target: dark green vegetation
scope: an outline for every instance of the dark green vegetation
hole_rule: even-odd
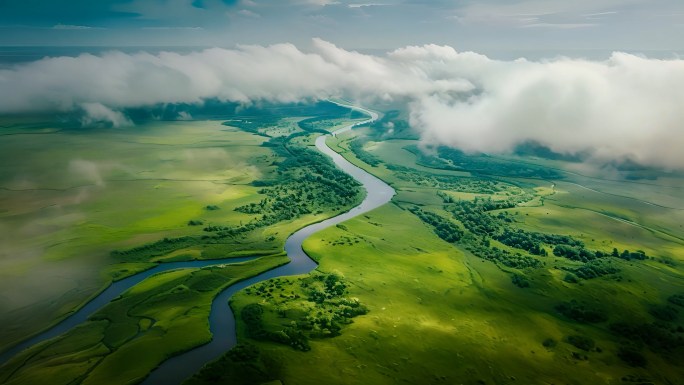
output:
[[[311,340],[329,339],[341,335],[343,328],[352,323],[353,318],[368,313],[368,309],[355,298],[349,298],[348,284],[343,277],[336,274],[314,272],[306,277],[292,278],[279,278],[255,285],[245,290],[245,294],[255,301],[247,303],[240,298],[233,301],[232,306],[240,308],[240,317],[242,321],[245,335],[252,340],[288,346],[297,351],[311,351]],[[248,384],[273,379],[273,370],[280,364],[269,361],[270,365],[260,362],[261,352],[258,346],[249,343],[238,346],[219,360],[208,366],[187,383],[202,383],[222,380],[237,384]],[[246,354],[253,359],[243,359]]]
[[[539,166],[527,164],[521,164],[505,161],[482,154],[474,155],[468,155],[459,150],[445,147],[439,147],[432,150],[436,155],[427,155],[417,147],[413,146],[407,149],[416,155],[418,164],[433,168],[450,170],[465,171],[483,175],[491,175],[511,177],[554,179],[562,178],[562,175],[555,170]]]
[[[651,199],[657,190],[657,201],[684,206],[677,196],[682,180],[662,179],[662,187],[581,177],[563,170],[582,160],[551,153],[531,145],[519,150],[525,157],[510,158],[464,154],[450,149],[436,149],[428,155],[421,153],[408,135],[392,136],[391,127],[402,127],[398,113],[356,134],[338,137],[329,144],[348,159],[391,183],[399,193],[392,204],[316,235],[305,243],[306,250],[321,263],[318,270],[343,275],[348,291],[370,310],[357,318],[333,339],[309,339],[307,352],[253,335],[244,321],[239,332],[244,345],[237,352],[249,352],[255,364],[229,353],[190,383],[205,384],[229,378],[236,383],[263,383],[276,380],[297,384],[340,383],[479,383],[574,384],[677,383],[684,375],[678,363],[684,360],[682,311],[684,280],[680,268],[684,251],[684,235],[673,218],[681,218],[681,213],[642,202]],[[263,313],[290,290],[281,283],[263,286],[269,295],[252,290],[238,294],[232,304],[236,311],[262,306]],[[288,327],[285,322],[277,325],[282,330]],[[590,184],[590,189],[572,183]]]
[[[198,384],[217,384],[228,383],[238,385],[267,384],[272,378],[274,372],[278,373],[282,364],[268,357],[264,357],[258,347],[249,343],[240,343],[216,361],[198,373],[199,374],[184,383],[189,385]]]
[[[306,214],[319,213],[326,207],[334,207],[337,211],[360,201],[359,184],[352,178],[335,167],[330,160],[321,154],[305,147],[288,145],[287,141],[271,141],[267,143],[286,160],[279,162],[277,172],[278,180],[263,180],[252,183],[258,186],[269,186],[257,191],[267,197],[256,203],[252,203],[238,207],[234,210],[248,214],[261,214],[261,218],[244,226],[255,228],[267,226],[280,221],[294,219]]]
[[[334,274],[313,274],[309,277],[295,280],[275,279],[246,290],[247,294],[256,293],[256,296],[267,300],[264,305],[253,303],[242,307],[241,317],[245,324],[248,336],[254,339],[272,341],[290,346],[297,350],[310,351],[309,338],[330,338],[341,334],[343,326],[352,323],[352,318],[369,312],[357,299],[347,298],[347,285],[342,278]],[[276,298],[272,292],[280,292]],[[279,319],[274,322],[275,315]],[[265,311],[271,313],[265,315]]]

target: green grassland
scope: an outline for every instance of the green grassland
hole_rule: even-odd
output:
[[[677,208],[684,203],[674,192],[683,182],[670,175],[643,183],[628,179],[603,181],[594,175],[588,191],[572,163],[532,158],[533,167],[520,163],[521,159],[476,157],[473,170],[452,167],[451,159],[470,162],[452,154],[442,163],[415,152],[415,140],[380,138],[369,128],[331,138],[328,143],[351,162],[382,178],[398,190],[392,204],[310,237],[304,249],[321,264],[314,275],[282,279],[263,285],[269,296],[256,287],[238,293],[230,303],[238,314],[257,303],[262,310],[265,330],[305,333],[310,350],[303,351],[281,341],[254,337],[246,321],[238,317],[240,345],[193,378],[188,384],[228,383],[251,384],[279,380],[283,383],[326,384],[462,383],[467,384],[675,384],[684,377],[680,362],[684,361],[684,270],[684,243],[680,237]],[[318,313],[313,300],[297,290],[301,282],[317,274],[340,276],[347,288],[346,296],[357,299],[369,312],[340,325],[340,335],[332,337],[311,336],[300,320]],[[529,250],[516,237],[543,240]],[[566,243],[574,244],[575,253],[563,254]],[[502,163],[504,172],[491,172]],[[659,182],[668,186],[662,193]]]
[[[231,267],[208,280],[193,270],[160,276],[173,277],[173,285],[158,276],[123,295],[114,308],[102,310],[80,329],[29,351],[1,370],[5,380],[15,383],[34,383],[38,377],[61,383],[101,383],[111,376],[111,384],[140,380],[165,357],[208,341],[207,319],[210,301],[221,289],[242,276],[251,276],[287,261],[281,254],[285,239],[295,230],[350,208],[363,198],[355,183],[309,147],[311,134],[299,124],[282,132],[268,129],[271,120],[284,127],[303,121],[332,128],[359,117],[329,114],[323,119],[273,119],[265,113],[266,118],[249,117],[250,125],[268,128],[254,134],[216,121],[147,123],[131,129],[87,130],[62,129],[40,136],[42,141],[27,141],[34,128],[24,127],[25,134],[11,135],[17,142],[7,143],[7,167],[2,168],[5,184],[2,214],[3,229],[37,226],[32,233],[8,234],[2,261],[7,279],[2,281],[5,296],[3,347],[61,318],[110,282],[150,268],[157,262],[253,255],[272,255],[251,263],[248,270]],[[116,375],[128,361],[128,352],[156,350],[140,366]],[[58,353],[43,351],[54,343],[78,347]],[[24,164],[11,157],[31,148],[36,156],[24,156]],[[149,321],[161,328],[143,335]],[[55,206],[59,216],[54,219],[44,209]],[[19,292],[20,285],[45,291]],[[188,300],[178,304],[173,302],[178,295]],[[93,336],[86,341],[78,341],[83,333]],[[165,334],[163,348],[154,347]],[[132,307],[146,316],[132,316]],[[172,313],[162,308],[176,308]],[[34,251],[27,248],[44,246]]]
[[[115,261],[108,255],[111,250],[135,245],[164,237],[200,233],[202,228],[188,227],[188,220],[217,221],[225,224],[243,219],[230,209],[255,198],[256,189],[248,184],[271,171],[272,153],[262,146],[263,138],[222,126],[217,122],[163,122],[126,129],[92,130],[63,129],[38,135],[32,127],[16,127],[14,135],[3,137],[0,167],[0,222],[2,245],[0,292],[5,293],[0,301],[0,318],[5,326],[0,335],[0,345],[6,346],[22,336],[38,330],[72,309],[101,288],[111,279],[107,272],[123,270],[110,267]],[[213,213],[203,209],[208,205],[219,205],[224,209]]]
[[[400,113],[387,113],[381,122],[329,139],[330,146],[351,161],[391,184],[398,191],[392,203],[310,237],[303,248],[321,265],[311,274],[273,279],[243,290],[230,300],[238,322],[239,345],[187,382],[194,385],[215,383],[374,384],[676,384],[684,375],[684,290],[684,244],[680,221],[684,201],[676,193],[684,185],[677,175],[640,172],[608,177],[582,169],[573,160],[467,155],[444,148],[421,152]],[[17,356],[2,373],[1,382],[24,384],[50,378],[52,383],[135,383],[166,357],[208,340],[206,321],[211,297],[232,282],[284,262],[281,243],[296,229],[355,205],[362,197],[354,182],[335,171],[312,148],[316,134],[357,118],[326,113],[316,117],[295,108],[289,117],[244,115],[228,121],[220,128],[243,162],[231,172],[224,167],[203,175],[201,169],[215,167],[218,155],[203,151],[180,159],[199,159],[200,166],[187,173],[175,165],[179,150],[156,162],[174,178],[191,179],[202,174],[204,184],[182,191],[168,186],[170,200],[159,204],[177,211],[119,224],[127,236],[106,238],[112,254],[102,254],[102,265],[88,268],[107,279],[118,279],[151,266],[150,262],[254,254],[265,257],[238,266],[169,272],[152,277],[107,306],[79,328]],[[147,133],[140,158],[153,157],[151,148],[203,145],[204,141],[184,142],[183,130],[164,139]],[[56,266],[67,266],[76,259],[58,253],[46,260]],[[191,205],[172,200],[214,190]],[[129,200],[153,213],[154,206],[127,195]],[[12,268],[29,274],[35,266],[16,263]],[[113,168],[111,174],[123,179],[130,170]],[[83,212],[99,212],[95,201]],[[168,177],[154,181],[166,187]]]

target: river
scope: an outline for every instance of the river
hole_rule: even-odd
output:
[[[318,150],[331,158],[338,167],[361,183],[366,192],[366,196],[360,204],[349,211],[323,221],[309,225],[295,232],[286,240],[285,250],[291,262],[230,286],[216,296],[212,303],[209,321],[213,341],[165,361],[143,381],[142,385],[172,385],[179,384],[197,372],[207,363],[214,360],[232,348],[237,342],[234,314],[228,304],[229,299],[238,291],[259,282],[273,278],[305,274],[315,269],[318,265],[303,251],[302,244],[312,234],[343,222],[370,211],[389,202],[395,193],[394,189],[378,178],[351,163],[327,146],[326,140],[331,135],[322,135],[316,139],[315,144]],[[119,281],[113,284],[72,315],[66,318],[54,327],[27,340],[0,355],[0,364],[3,364],[22,350],[63,333],[83,322],[92,314],[131,287],[153,274],[179,268],[202,267],[220,264],[229,264],[255,258],[251,257],[223,260],[164,263],[154,268]],[[379,114],[366,109],[341,103],[335,103],[370,115],[369,119],[343,127],[333,132],[333,136],[349,131],[356,126],[377,120]]]

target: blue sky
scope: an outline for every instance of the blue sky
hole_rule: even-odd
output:
[[[537,49],[570,50],[582,49],[661,50],[681,51],[684,47],[684,0],[459,0],[336,0],[106,0],[102,1],[82,0],[59,1],[53,0],[0,0],[0,45],[110,45],[233,46],[237,44],[269,44],[288,41],[304,47],[314,37],[320,37],[346,48],[363,49],[387,49],[413,44],[437,43],[482,52]]]

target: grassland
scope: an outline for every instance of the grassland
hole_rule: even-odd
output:
[[[13,135],[3,137],[0,166],[0,225],[2,238],[0,319],[4,326],[0,335],[0,346],[6,346],[20,338],[38,330],[73,309],[104,286],[113,277],[108,274],[127,269],[111,265],[117,262],[109,256],[110,250],[129,247],[164,237],[199,234],[202,228],[188,226],[188,220],[227,223],[237,223],[248,216],[233,212],[232,208],[256,198],[256,189],[248,184],[270,172],[273,154],[262,146],[263,138],[223,126],[218,122],[165,122],[140,126],[129,129],[89,130],[76,129],[46,130],[23,126],[14,128]],[[221,205],[221,211],[206,211],[206,205]]]
[[[680,239],[677,208],[683,203],[674,193],[684,184],[671,174],[645,181],[579,176],[576,163],[537,159],[474,159],[474,170],[445,167],[413,152],[415,141],[380,137],[369,128],[329,140],[332,147],[352,162],[390,183],[398,192],[392,204],[315,235],[305,242],[305,250],[320,263],[317,274],[337,274],[346,282],[349,297],[355,298],[369,310],[341,328],[341,334],[332,338],[311,338],[306,352],[275,342],[252,337],[245,323],[238,324],[241,345],[187,383],[194,385],[216,383],[252,384],[273,381],[302,384],[444,384],[675,384],[684,377],[680,363],[684,358],[684,323],[680,299],[684,291],[684,242]],[[314,303],[303,298],[291,312],[279,313],[280,295],[289,295],[303,277],[282,279],[268,291],[274,299],[262,297],[255,290],[238,293],[231,303],[237,314],[253,303],[262,306],[266,327],[275,330],[296,326],[300,315],[310,313]],[[505,230],[546,237],[546,242],[574,242],[586,249],[590,260],[553,254],[558,245],[541,242],[533,254],[500,234]],[[490,201],[502,205],[478,211],[478,221],[491,224],[491,233],[455,208],[457,201],[468,205]],[[642,250],[647,258],[611,257],[612,249]],[[482,174],[496,165],[513,162],[499,173]],[[609,272],[598,276],[580,274],[588,271]],[[361,144],[353,144],[359,135],[366,135]],[[520,166],[522,161],[533,162],[535,167]],[[507,176],[505,170],[518,170]]]
[[[5,308],[2,344],[6,347],[67,314],[108,283],[149,268],[160,262],[194,259],[213,259],[249,255],[264,256],[258,260],[238,267],[175,271],[150,278],[92,317],[87,323],[59,338],[34,347],[14,359],[1,370],[2,383],[80,383],[110,383],[137,382],[165,358],[205,342],[210,338],[207,326],[209,305],[217,292],[236,281],[287,262],[281,251],[286,237],[295,230],[353,206],[362,196],[355,183],[307,146],[312,142],[309,131],[342,124],[350,119],[335,106],[332,110],[321,107],[322,119],[312,119],[310,115],[282,119],[278,111],[243,117],[235,120],[250,127],[235,128],[219,121],[147,123],[131,129],[38,129],[25,124],[13,126],[5,155],[9,161],[3,165],[3,227],[20,230],[9,234],[3,248]],[[36,153],[21,163],[14,157],[31,149]],[[294,109],[316,116],[318,106]],[[131,354],[141,358],[128,369]],[[44,208],[56,207],[55,219]]]
[[[330,145],[348,159],[391,184],[398,193],[391,204],[310,237],[303,247],[321,265],[311,275],[284,277],[257,284],[235,295],[230,301],[238,320],[239,345],[191,379],[188,384],[230,383],[361,384],[677,384],[684,376],[684,277],[684,242],[679,220],[684,203],[677,194],[684,184],[677,174],[630,175],[609,176],[589,172],[573,161],[520,157],[469,156],[444,149],[421,153],[396,114],[388,114],[381,123],[330,139]],[[210,298],[231,281],[283,262],[275,252],[287,235],[297,228],[343,209],[360,200],[360,194],[327,204],[315,201],[316,196],[329,197],[305,176],[314,173],[342,186],[347,182],[330,170],[318,168],[309,152],[315,133],[343,122],[294,112],[295,118],[254,121],[253,115],[231,121],[265,144],[254,147],[267,152],[246,162],[260,172],[233,200],[206,200],[180,221],[183,226],[164,228],[171,242],[154,243],[162,233],[119,241],[115,248],[132,253],[119,254],[121,265],[103,264],[102,274],[114,279],[144,268],[152,261],[220,256],[231,241],[233,254],[259,253],[272,255],[238,267],[169,272],[146,281],[94,316],[87,324],[14,360],[3,378],[18,384],[49,377],[53,383],[134,383],[163,358],[207,340],[206,313]],[[139,260],[138,245],[150,245],[154,255]],[[313,199],[286,205],[273,204],[309,194]],[[196,243],[192,237],[211,236],[217,243]],[[132,357],[141,364],[129,368]],[[155,227],[171,220],[161,217]],[[55,262],[66,263],[71,259],[55,258]],[[193,219],[203,225],[186,226]]]

